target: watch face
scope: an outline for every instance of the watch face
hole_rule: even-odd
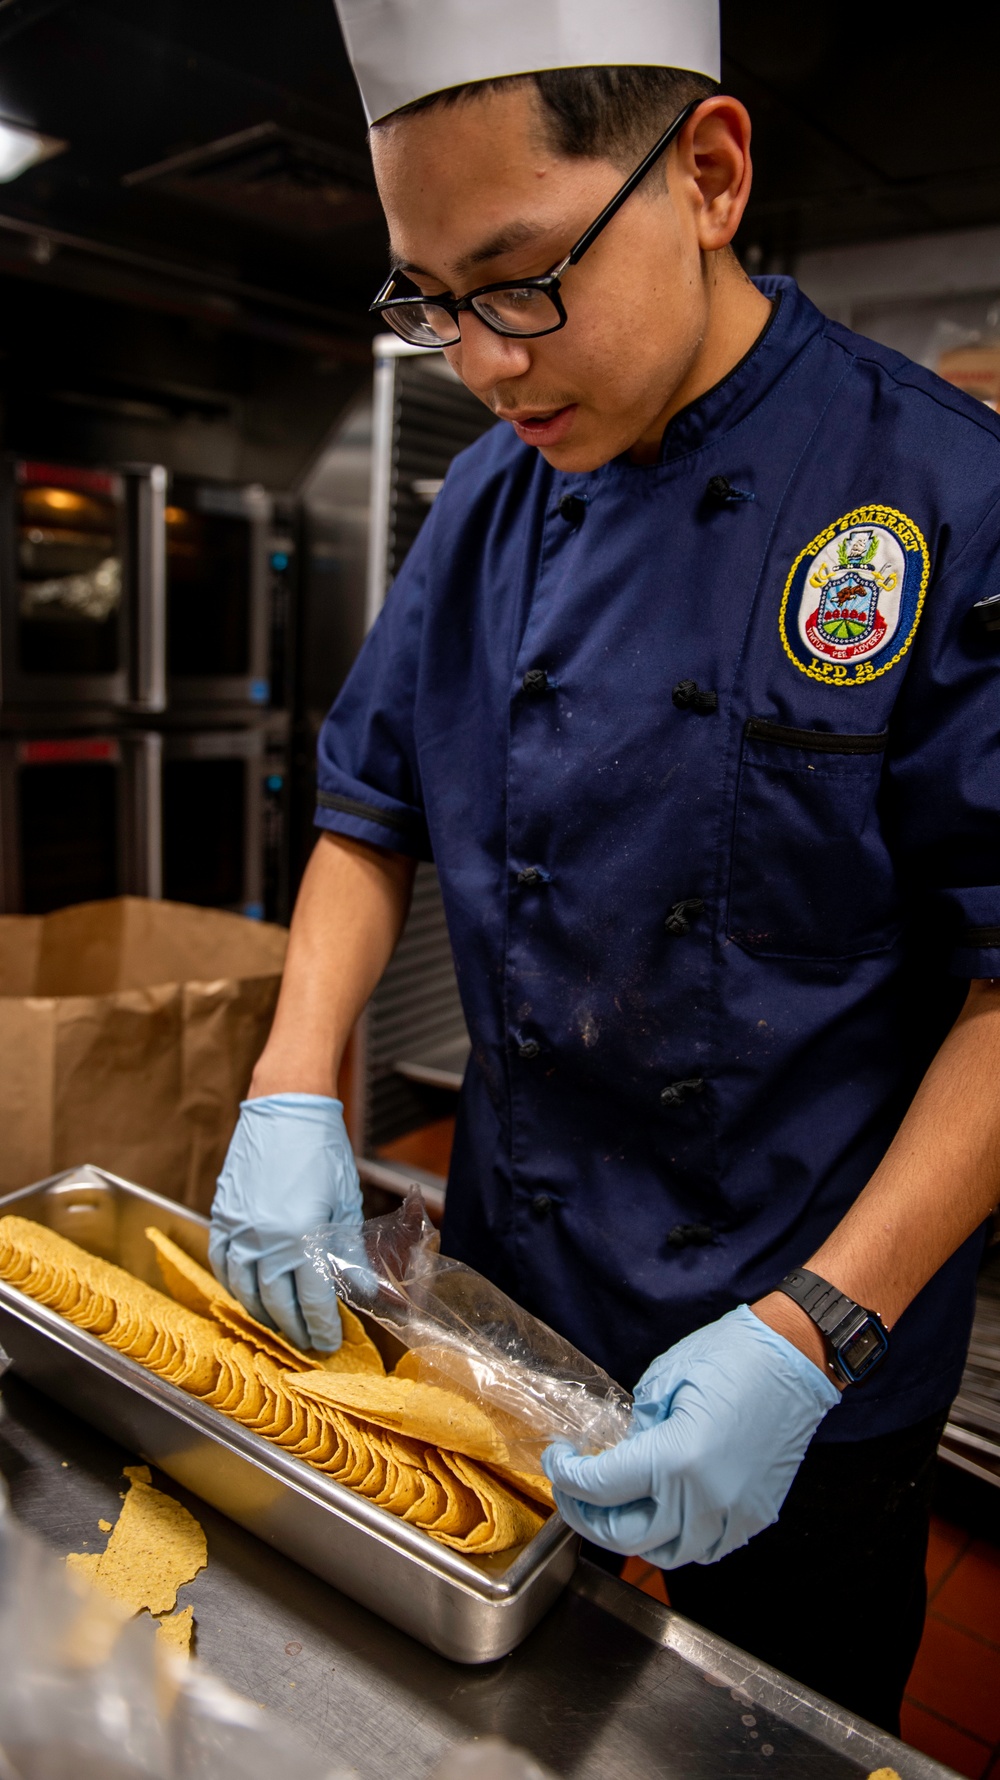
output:
[[[874,1320],[868,1319],[861,1326],[838,1350],[838,1356],[845,1369],[855,1381],[861,1379],[883,1356],[887,1350],[888,1342],[884,1332]]]

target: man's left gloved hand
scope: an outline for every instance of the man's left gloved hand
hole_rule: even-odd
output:
[[[816,1427],[841,1396],[836,1386],[813,1362],[743,1305],[676,1344],[652,1363],[636,1388],[632,1426],[622,1442],[595,1456],[578,1456],[567,1442],[550,1446],[541,1460],[564,1518],[573,1529],[601,1546],[670,1569],[690,1562],[715,1563],[775,1521]]]

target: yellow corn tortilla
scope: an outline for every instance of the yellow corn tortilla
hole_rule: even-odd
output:
[[[214,1317],[216,1304],[221,1302],[240,1309],[239,1301],[221,1284],[210,1271],[199,1264],[168,1236],[154,1226],[148,1226],[144,1232],[156,1251],[158,1267],[168,1293],[181,1304],[196,1313],[206,1317]]]
[[[504,1482],[522,1495],[551,1509],[555,1506],[551,1486],[547,1478],[538,1469],[528,1472],[510,1465],[508,1454],[508,1461],[489,1460],[489,1468]],[[411,1350],[402,1355],[391,1376],[396,1379],[437,1385],[445,1389],[450,1388],[450,1380],[447,1372],[440,1362],[435,1362],[434,1351],[421,1353]],[[501,1419],[501,1426],[496,1430],[502,1438],[522,1438],[533,1444],[531,1431],[527,1429],[519,1430],[514,1421]],[[464,1395],[460,1390],[455,1394]]]
[[[367,1462],[368,1448],[359,1427],[337,1410],[328,1410],[324,1424],[331,1436],[336,1436],[336,1444],[328,1457],[323,1458],[318,1456],[311,1461],[321,1470],[331,1476],[335,1481],[347,1483],[348,1478],[355,1474],[363,1474],[363,1464]]]
[[[442,1541],[467,1552],[486,1553],[505,1550],[528,1541],[542,1526],[544,1518],[525,1502],[515,1497],[487,1472],[459,1452],[442,1452],[441,1460],[477,1498],[483,1509],[483,1520],[464,1538],[441,1533]]]
[[[378,1426],[445,1449],[458,1451],[489,1463],[505,1463],[508,1459],[507,1447],[483,1410],[470,1400],[436,1386],[399,1378],[312,1372],[290,1376],[288,1386],[294,1396],[332,1404]]]
[[[70,1553],[66,1559],[66,1565],[69,1570],[84,1577],[89,1583],[94,1584],[96,1580],[95,1573],[101,1557],[101,1553]]]
[[[319,1369],[384,1373],[382,1359],[359,1319],[346,1305],[338,1304],[342,1330],[342,1347],[334,1354],[324,1354],[311,1350],[299,1351],[284,1335],[263,1325],[245,1309],[241,1302],[177,1244],[153,1225],[144,1231],[156,1251],[158,1265],[168,1293],[180,1303],[200,1315],[213,1318],[241,1340],[258,1349],[280,1365],[299,1370]]]
[[[207,1562],[207,1545],[202,1527],[181,1503],[153,1487],[148,1466],[135,1466],[124,1469],[131,1485],[103,1554],[73,1553],[66,1562],[134,1614],[145,1608],[156,1616],[175,1609],[178,1586],[190,1581]]]
[[[334,1373],[369,1373],[376,1376],[385,1376],[385,1367],[378,1349],[366,1330],[360,1318],[340,1300],[338,1306],[342,1329],[342,1345],[336,1353],[321,1355],[310,1353],[307,1357],[320,1362],[321,1369]]]
[[[334,1353],[325,1353],[315,1350],[299,1350],[279,1332],[267,1328],[255,1319],[241,1306],[233,1308],[227,1303],[217,1303],[214,1313],[218,1322],[245,1341],[255,1346],[278,1364],[290,1370],[326,1370],[332,1372],[361,1372],[384,1375],[384,1367],[379,1353],[360,1321],[348,1307],[338,1302],[342,1331],[342,1346]]]
[[[214,1312],[217,1322],[229,1333],[267,1355],[278,1364],[288,1370],[310,1370],[313,1363],[278,1331],[271,1330],[251,1316],[242,1305],[231,1306],[220,1301]]]
[[[224,1413],[232,1414],[241,1402],[246,1389],[246,1379],[241,1363],[242,1358],[251,1363],[252,1355],[250,1348],[221,1336],[217,1342],[216,1353],[220,1368],[218,1383],[213,1391],[205,1395],[204,1402]]]
[[[158,1644],[164,1645],[176,1655],[186,1658],[190,1658],[193,1632],[194,1628],[193,1606],[189,1605],[180,1610],[159,1619],[156,1636]]]
[[[428,1530],[439,1540],[449,1543],[451,1539],[466,1540],[485,1519],[485,1512],[478,1497],[446,1462],[443,1454],[429,1446],[426,1451],[427,1468],[439,1485],[444,1495],[446,1504],[444,1511]]]
[[[551,1483],[543,1473],[527,1473],[510,1466],[492,1463],[485,1468],[509,1488],[550,1510],[555,1506]]]
[[[252,1425],[265,1409],[267,1398],[265,1386],[256,1367],[256,1356],[250,1346],[235,1342],[232,1355],[234,1367],[239,1376],[240,1392],[238,1401],[232,1406],[230,1413],[244,1425]]]
[[[253,1356],[254,1368],[264,1393],[264,1402],[259,1414],[252,1422],[247,1424],[266,1438],[274,1439],[290,1426],[297,1408],[286,1388],[282,1371],[268,1356],[256,1351]]]

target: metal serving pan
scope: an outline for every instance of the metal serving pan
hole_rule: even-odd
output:
[[[434,1650],[460,1663],[483,1663],[508,1654],[525,1637],[565,1587],[577,1563],[578,1540],[555,1514],[528,1544],[510,1553],[473,1558],[450,1551],[413,1527],[160,1378],[0,1280],[0,1341],[20,1375],[277,1549]],[[208,1222],[189,1210],[95,1167],[84,1165],[0,1199],[0,1215],[15,1213],[43,1223],[88,1250],[159,1286],[155,1257],[143,1231],[152,1223],[205,1263]],[[388,1338],[372,1324],[371,1333],[384,1349]]]

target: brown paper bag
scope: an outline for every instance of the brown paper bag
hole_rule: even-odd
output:
[[[90,1161],[206,1213],[256,1057],[263,1048],[274,1012],[287,940],[285,930],[222,912],[185,905],[124,898],[69,908],[47,916],[0,916],[0,1192],[5,1193],[66,1168]]]

